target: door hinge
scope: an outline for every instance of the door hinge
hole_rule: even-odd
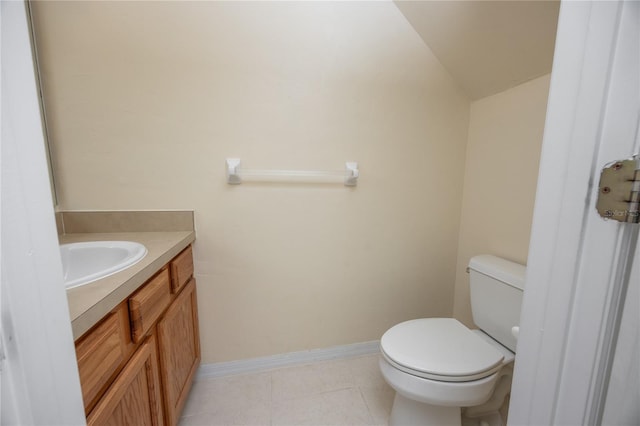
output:
[[[601,171],[596,208],[601,217],[627,223],[640,223],[640,155],[634,155],[632,158],[611,163],[605,166]]]

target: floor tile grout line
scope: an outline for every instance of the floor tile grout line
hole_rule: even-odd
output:
[[[371,413],[371,409],[368,402],[367,403],[367,399],[363,394],[361,386],[358,386],[358,390],[360,394],[360,395],[364,402],[368,412],[371,419],[371,423],[373,423],[373,414]]]
[[[269,426],[273,426],[273,387],[274,389],[273,382],[273,372],[269,372],[269,422]]]
[[[369,416],[370,424],[374,425],[374,417],[371,411],[371,409],[368,402],[367,401],[366,397],[364,395],[360,386],[357,386],[357,387],[360,397],[365,405],[367,409],[367,412]]]

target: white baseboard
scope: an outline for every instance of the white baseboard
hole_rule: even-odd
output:
[[[346,358],[379,353],[379,341],[371,341],[340,346],[281,354],[271,356],[235,361],[206,364],[202,364],[197,371],[195,379],[200,380],[239,374],[259,372],[279,368],[308,363],[335,359]]]

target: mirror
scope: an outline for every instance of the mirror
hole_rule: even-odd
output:
[[[53,203],[55,209],[58,205],[58,199],[56,189],[56,181],[54,171],[53,162],[52,147],[49,135],[43,96],[42,85],[38,60],[37,49],[35,38],[33,21],[30,2],[25,2],[27,12],[30,35],[35,76],[38,94],[39,94],[40,115],[42,123],[43,137],[45,145],[45,149],[47,160],[50,185]]]

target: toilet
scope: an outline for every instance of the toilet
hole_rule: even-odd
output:
[[[503,425],[498,413],[510,391],[519,322],[525,271],[525,266],[491,255],[480,255],[472,258],[469,264],[472,316],[479,330],[471,330],[454,318],[431,318],[415,319],[398,324],[391,328],[382,336],[380,344],[381,352],[379,363],[382,374],[387,382],[396,392],[389,422],[390,426],[409,425]]]

